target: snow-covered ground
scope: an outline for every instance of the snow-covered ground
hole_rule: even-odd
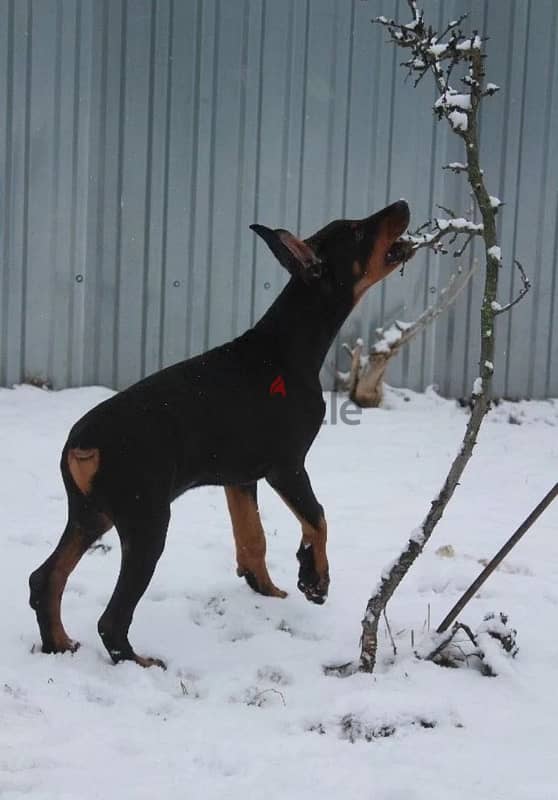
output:
[[[558,795],[558,693],[555,685],[558,666],[558,502],[546,512],[461,617],[475,627],[487,611],[506,611],[518,632],[519,656],[505,661],[498,678],[484,678],[474,669],[449,670],[413,659],[410,638],[421,639],[429,612],[434,627],[481,568],[478,560],[491,557],[556,480],[558,457],[558,402],[504,404],[491,413],[461,487],[427,550],[392,602],[388,614],[400,650],[394,664],[384,629],[377,674],[341,679],[324,676],[322,665],[355,657],[362,613],[371,587],[425,513],[461,438],[467,412],[433,394],[389,393],[386,409],[363,412],[360,426],[325,425],[309,456],[309,473],[328,516],[331,593],[325,607],[310,605],[296,589],[298,524],[272,491],[262,485],[259,497],[268,538],[268,564],[274,581],[289,592],[287,600],[260,598],[235,576],[232,538],[222,489],[192,491],[175,503],[167,547],[151,585],[137,610],[130,637],[138,652],[166,658],[168,671],[110,664],[95,627],[112,590],[120,558],[114,531],[103,540],[112,549],[87,553],[68,583],[63,610],[67,631],[83,645],[75,655],[49,656],[38,652],[38,629],[27,603],[27,577],[55,545],[65,521],[65,497],[58,471],[59,453],[71,422],[110,393],[102,388],[48,392],[28,387],[0,391],[0,632],[0,797],[4,800],[26,796],[38,800],[89,800],[299,798],[383,800],[500,800],[555,800]],[[435,554],[442,545],[453,545],[453,557]]]

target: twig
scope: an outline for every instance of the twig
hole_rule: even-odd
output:
[[[452,608],[437,628],[439,634],[445,632],[466,605],[488,578],[544,511],[558,495],[558,483],[556,483],[503,546]]]
[[[457,217],[456,213],[451,209],[441,204],[436,204],[436,207],[443,211],[451,218],[454,219]]]
[[[453,256],[456,258],[460,258],[463,254],[466,248],[471,242],[473,238],[473,234],[470,234],[462,246],[462,247],[455,251],[454,250]]]
[[[466,247],[475,236],[483,237],[483,225],[480,223],[475,223],[469,220],[452,218],[448,219],[442,218],[438,218],[424,224],[413,233],[405,235],[401,238],[412,246],[412,250],[415,251],[426,247],[440,253],[446,254],[447,252],[441,244],[442,240],[449,236],[467,235],[467,240],[459,252],[459,255],[462,255]],[[420,233],[421,230],[433,224],[433,230],[426,233]]]
[[[383,614],[387,630],[391,643],[394,657],[397,657],[397,649],[392,633],[389,621],[387,615],[385,607],[383,610]]]
[[[517,259],[513,262],[518,268],[522,282],[522,287],[518,295],[511,301],[502,307],[495,301],[493,304],[493,311],[495,316],[496,316],[509,310],[519,302],[527,293],[531,287],[531,283],[525,272],[523,267]]]
[[[460,174],[467,171],[467,165],[463,164],[459,162],[452,162],[448,164],[441,167],[444,170],[450,170],[456,174]]]
[[[443,653],[443,652],[449,645],[457,646],[455,642],[453,641],[456,634],[462,629],[477,648],[477,644],[474,636],[471,630],[468,626],[458,622],[456,622],[453,626],[449,634],[442,639],[435,648],[434,650],[427,655],[425,660],[434,660]]]
[[[447,308],[453,304],[461,292],[465,289],[478,267],[478,262],[475,260],[470,268],[466,271],[460,271],[451,275],[446,288],[441,291],[438,301],[428,308],[412,323],[404,327],[401,331],[401,336],[395,341],[391,343],[390,348],[393,352],[397,351],[405,344],[411,340],[417,333],[442,314]],[[378,344],[372,348],[374,351]]]
[[[376,334],[379,338],[364,357],[362,340],[358,339],[354,346],[343,345],[343,350],[350,355],[351,365],[348,373],[337,373],[337,377],[341,380],[343,388],[348,391],[350,399],[359,407],[378,407],[383,399],[383,385],[384,375],[390,361],[404,345],[431,323],[453,303],[470,280],[478,265],[476,259],[469,270],[465,272],[461,271],[451,276],[446,288],[441,291],[437,301],[423,312],[418,319],[411,323],[404,323],[396,321],[386,329],[377,329]]]

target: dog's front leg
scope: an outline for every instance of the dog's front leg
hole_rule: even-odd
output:
[[[299,563],[298,587],[312,603],[323,604],[327,597],[329,585],[329,569],[326,549],[327,535],[327,527],[322,506],[317,500],[312,489],[308,475],[303,467],[293,467],[289,468],[276,468],[267,477],[268,482],[278,493],[300,521],[302,528],[302,539],[297,555]]]
[[[237,573],[240,577],[244,577],[249,586],[255,591],[264,595],[283,598],[288,594],[275,586],[269,575],[265,561],[266,547],[266,541],[257,504],[257,483],[252,483],[247,485],[237,486],[230,485],[225,487],[227,502],[232,522],[237,556]]]

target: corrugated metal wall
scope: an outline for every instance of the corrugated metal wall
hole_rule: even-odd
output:
[[[433,90],[426,79],[415,91],[398,64],[401,59],[370,17],[408,13],[401,0],[0,0],[0,225],[0,385],[35,377],[48,378],[56,387],[96,383],[122,387],[150,371],[233,337],[261,314],[277,293],[285,276],[247,226],[255,221],[308,234],[335,217],[364,215],[401,196],[409,199],[417,223],[429,217],[436,202],[462,210],[469,202],[464,179],[439,169],[444,162],[462,157],[460,144],[432,114]],[[509,300],[518,287],[509,265],[516,256],[524,262],[535,283],[531,294],[498,324],[497,392],[509,396],[558,396],[557,282],[558,156],[558,4],[553,0],[430,1],[425,5],[436,22],[469,10],[472,24],[490,36],[488,77],[503,89],[486,107],[482,123],[483,157],[491,191],[506,201],[500,220],[506,266],[502,273],[501,301]],[[401,355],[390,372],[390,381],[420,389],[434,381],[445,394],[467,394],[476,371],[480,275],[454,309]],[[368,295],[347,324],[342,338],[364,335],[384,321],[413,318],[434,298],[453,268],[450,258],[420,258]]]

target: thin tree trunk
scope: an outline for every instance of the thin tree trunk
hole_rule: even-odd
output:
[[[370,598],[362,622],[361,649],[358,670],[373,673],[377,657],[379,620],[386,606],[403,579],[426,545],[453,495],[473,452],[482,423],[489,408],[491,398],[494,354],[494,329],[495,317],[501,307],[496,302],[499,270],[501,266],[499,249],[496,245],[496,209],[486,189],[479,163],[478,108],[483,95],[484,70],[480,39],[475,47],[472,38],[466,58],[470,61],[469,82],[471,105],[467,112],[467,128],[457,127],[450,115],[451,104],[444,113],[453,129],[464,141],[467,159],[466,170],[468,179],[482,217],[485,258],[485,282],[480,318],[481,348],[479,377],[473,389],[474,403],[460,449],[451,466],[440,492],[434,500],[420,527],[412,536],[396,561],[382,577],[378,586]],[[430,55],[431,41],[425,32],[424,53],[411,44],[401,45],[413,48],[413,57],[421,55],[421,65],[433,72],[441,96],[450,92],[448,82],[451,68],[444,74],[437,57]],[[415,3],[409,0],[416,20],[423,27],[415,26],[417,39],[426,29]],[[396,25],[408,43],[416,34]],[[464,58],[456,50],[453,65]],[[401,38],[391,37],[396,44],[401,44]],[[390,27],[390,22],[380,19],[380,23]]]

